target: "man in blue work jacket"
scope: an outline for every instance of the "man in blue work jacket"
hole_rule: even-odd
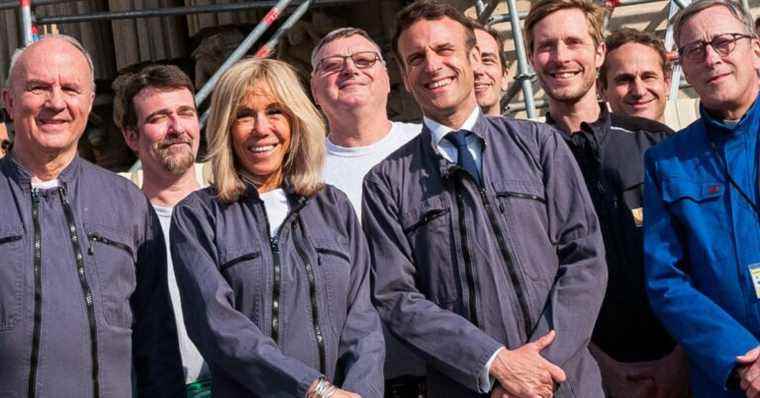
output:
[[[691,367],[691,384],[694,397],[760,397],[760,367],[758,341],[760,334],[760,218],[758,184],[758,130],[760,126],[760,105],[756,99],[760,82],[756,70],[760,64],[760,43],[754,33],[751,18],[738,4],[729,0],[697,0],[679,13],[674,22],[680,62],[687,78],[700,97],[700,118],[680,133],[649,150],[645,158],[645,254],[647,289],[653,309],[669,331],[687,351]]]

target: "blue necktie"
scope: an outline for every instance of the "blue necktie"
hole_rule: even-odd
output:
[[[469,150],[467,144],[467,138],[470,134],[470,132],[461,130],[448,133],[444,138],[453,144],[457,150],[457,164],[465,170],[471,175],[478,185],[480,185],[480,176],[476,162]]]

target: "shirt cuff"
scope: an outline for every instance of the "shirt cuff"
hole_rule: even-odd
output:
[[[479,380],[479,388],[481,393],[489,393],[493,386],[494,382],[494,378],[490,374],[490,370],[491,366],[496,358],[498,353],[503,347],[500,347],[494,352],[486,363],[480,375]]]

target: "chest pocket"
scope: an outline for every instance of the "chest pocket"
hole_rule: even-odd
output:
[[[314,237],[313,242],[317,257],[317,277],[318,284],[316,290],[323,290],[326,296],[324,301],[327,305],[327,310],[329,314],[329,321],[334,334],[339,337],[346,319],[348,304],[348,296],[350,287],[352,266],[348,241],[343,239],[339,241],[330,237]],[[320,285],[326,288],[320,289]]]
[[[533,261],[529,255],[535,250],[550,252],[556,251],[549,239],[548,222],[545,191],[542,183],[531,181],[523,181],[505,180],[494,184],[494,190],[498,203],[498,207],[508,225],[507,235],[513,235],[505,238],[511,242],[513,254],[527,275],[535,280],[543,280],[556,274],[556,264],[545,264],[540,261]],[[516,239],[513,234],[519,233],[520,237]]]
[[[697,251],[690,254],[697,258],[716,259],[725,258],[729,255],[730,245],[725,244],[724,239],[715,239],[716,236],[725,237],[730,235],[730,229],[731,219],[726,207],[725,186],[722,182],[710,181],[695,182],[678,179],[671,179],[662,181],[662,198],[675,218],[690,232],[684,235],[690,240],[689,245],[690,249]]]
[[[247,315],[255,324],[259,325],[260,313],[263,309],[264,294],[267,290],[262,267],[262,254],[260,249],[253,247],[247,247],[234,250],[229,250],[221,260],[220,272],[230,286],[233,291],[233,307]]]
[[[0,260],[0,330],[9,330],[13,328],[17,322],[21,311],[23,278],[22,265],[24,256],[28,251],[23,250],[23,234],[20,228],[16,229],[9,226],[0,227]]]
[[[107,323],[112,326],[124,328],[131,327],[133,318],[129,300],[136,287],[136,272],[135,268],[136,250],[129,236],[115,228],[110,226],[95,224],[84,224],[88,242],[87,255],[93,259],[98,279],[99,291],[102,301],[103,312]]]
[[[441,194],[426,199],[403,214],[400,221],[404,233],[411,247],[414,264],[417,269],[418,287],[428,298],[441,307],[447,309],[452,309],[459,297],[458,277],[456,273],[456,250],[453,238],[453,216],[449,203]],[[382,273],[382,265],[377,263],[376,268]]]

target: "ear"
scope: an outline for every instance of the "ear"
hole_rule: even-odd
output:
[[[595,54],[596,52],[596,65],[597,71],[603,64],[605,59],[606,53],[606,45],[604,42],[600,42],[596,49]]]
[[[133,152],[138,153],[139,143],[139,133],[135,130],[131,128],[125,128],[121,130],[123,136],[126,143]]]
[[[2,97],[4,105],[8,113],[8,114],[12,114],[13,112],[14,105],[13,96],[10,88],[4,88],[2,91]]]
[[[502,77],[501,89],[502,93],[506,93],[509,87],[510,83],[508,77],[508,71],[506,70],[504,70]]]
[[[760,71],[760,40],[756,38],[753,38],[751,42],[753,53],[753,65],[756,70]]]

